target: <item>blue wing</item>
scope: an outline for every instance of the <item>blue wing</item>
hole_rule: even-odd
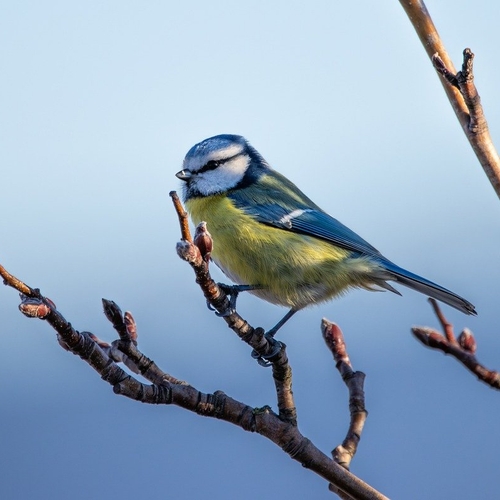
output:
[[[301,192],[293,183],[277,172],[270,170],[255,183],[248,185],[243,189],[235,189],[227,193],[229,197],[237,207],[261,223],[284,230],[295,232],[319,238],[359,255],[366,255],[379,262],[390,274],[389,278],[411,288],[449,304],[467,314],[476,314],[474,306],[469,302],[458,295],[426,279],[401,268],[390,261],[371,245],[358,235],[334,218],[328,215]],[[386,284],[386,288],[399,293],[394,289]]]
[[[371,256],[385,260],[379,251],[358,235],[340,222],[322,210],[308,198],[294,185],[284,177],[273,171],[258,179],[260,181],[254,185],[231,191],[228,195],[236,206],[261,223],[282,229],[320,238],[349,251]]]

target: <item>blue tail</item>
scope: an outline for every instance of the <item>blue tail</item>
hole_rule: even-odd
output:
[[[384,259],[382,262],[383,266],[393,275],[393,280],[428,296],[445,303],[469,315],[477,315],[474,305],[465,299],[445,288],[424,278],[410,272]]]

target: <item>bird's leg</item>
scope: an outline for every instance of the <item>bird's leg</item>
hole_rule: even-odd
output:
[[[266,332],[266,336],[269,337],[273,338],[279,329],[299,310],[293,308],[288,311],[280,321],[272,328]]]
[[[225,317],[235,312],[237,298],[240,292],[245,291],[249,291],[261,288],[259,285],[229,285],[221,283],[218,283],[218,286],[223,290],[225,294],[229,296],[230,303],[228,308],[224,311],[222,313],[215,311],[216,316]],[[214,310],[210,303],[207,302],[207,306],[210,310]]]
[[[259,364],[264,367],[270,367],[272,363],[268,360],[276,355],[280,351],[282,346],[281,342],[274,339],[274,337],[277,332],[298,310],[291,308],[285,315],[274,327],[269,330],[264,334],[266,338],[272,347],[271,352],[265,356],[259,355],[256,350],[252,350],[251,356],[256,359]]]

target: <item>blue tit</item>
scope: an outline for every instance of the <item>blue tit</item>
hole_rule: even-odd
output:
[[[183,186],[184,202],[194,224],[205,220],[215,242],[210,257],[231,280],[240,285],[250,285],[251,293],[269,302],[290,308],[289,313],[269,332],[273,335],[295,312],[305,307],[332,299],[354,288],[383,289],[400,294],[388,281],[399,283],[443,302],[467,314],[476,314],[474,306],[462,297],[428,280],[397,266],[362,238],[324,211],[284,176],[272,169],[260,154],[243,137],[235,135],[218,135],[198,143],[189,150],[183,162],[183,169],[175,175],[184,182]]]

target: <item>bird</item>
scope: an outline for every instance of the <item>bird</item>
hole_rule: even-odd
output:
[[[242,135],[222,134],[204,140],[196,144],[187,152],[180,171],[175,175],[182,181],[183,201],[194,225],[206,222],[214,241],[210,257],[229,279],[245,290],[273,304],[287,307],[289,311],[267,334],[272,337],[298,310],[341,296],[351,289],[386,290],[402,295],[388,281],[403,285],[447,304],[469,315],[477,314],[474,305],[454,292],[400,267],[385,257],[374,247],[350,229],[324,211],[288,179],[270,166],[256,149]]]

